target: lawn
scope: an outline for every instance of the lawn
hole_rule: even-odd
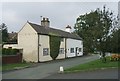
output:
[[[2,65],[2,71],[4,71],[16,69],[20,69],[31,66],[33,64],[31,63],[16,63],[12,64],[6,64]]]
[[[104,63],[100,60],[102,59],[100,59],[93,61],[83,64],[78,65],[71,68],[65,69],[65,72],[72,72],[85,71],[89,71],[99,69],[110,68],[114,68],[112,67],[117,68],[118,68],[118,64],[120,61],[110,61],[108,56],[107,59],[106,63]]]

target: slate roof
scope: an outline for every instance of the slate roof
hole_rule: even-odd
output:
[[[28,22],[38,34],[49,35],[59,36],[62,37],[75,39],[80,40],[81,40],[83,39],[76,34],[73,34],[62,30],[56,29],[49,27],[43,27],[43,26],[32,23]]]
[[[8,33],[8,36],[10,40],[17,39],[17,33],[15,32],[11,33]]]

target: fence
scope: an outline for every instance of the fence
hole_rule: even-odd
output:
[[[9,64],[14,63],[18,63],[22,62],[22,53],[19,53],[15,55],[10,55],[2,56],[2,64]]]

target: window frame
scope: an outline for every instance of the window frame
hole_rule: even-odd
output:
[[[64,48],[60,48],[59,50],[59,54],[64,54]],[[61,53],[61,51],[62,51],[62,52]]]
[[[74,48],[70,48],[70,53],[75,53],[75,52]]]
[[[49,48],[43,48],[43,56],[49,55]]]

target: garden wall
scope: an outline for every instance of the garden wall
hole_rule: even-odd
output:
[[[2,56],[2,64],[9,64],[14,63],[18,63],[22,62],[22,53],[19,53],[15,55],[10,55]]]

